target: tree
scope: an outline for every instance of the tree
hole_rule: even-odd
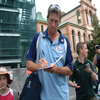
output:
[[[87,41],[87,45],[89,50],[88,59],[91,59],[89,60],[93,61],[93,58],[95,54],[95,45],[100,45],[100,30],[99,21],[96,15],[94,14],[92,17],[92,25],[94,29],[94,31],[93,29],[91,34],[93,38],[91,41]]]

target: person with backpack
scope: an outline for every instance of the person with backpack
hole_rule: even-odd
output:
[[[9,86],[12,82],[13,81],[10,77],[10,75],[6,68],[4,67],[0,67],[0,100],[19,100],[18,92],[17,91],[10,88],[9,87]]]
[[[48,9],[47,20],[48,25],[47,29],[43,32],[43,35],[41,39],[39,51],[39,58],[38,63],[35,63],[37,56],[37,46],[38,38],[40,34],[41,33],[36,33],[36,34],[33,39],[29,50],[26,57],[27,60],[26,65],[27,70],[29,70],[35,73],[36,72],[38,73],[39,79],[42,87],[40,95],[40,100],[69,100],[69,89],[67,80],[66,75],[72,75],[73,71],[73,65],[72,63],[73,59],[71,50],[70,43],[67,37],[63,35],[61,31],[58,28],[59,25],[61,20],[61,8],[56,4],[51,4]]]

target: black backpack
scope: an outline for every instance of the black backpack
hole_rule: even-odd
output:
[[[20,100],[40,100],[41,84],[40,82],[37,74],[31,73],[26,79],[22,92],[20,96]]]

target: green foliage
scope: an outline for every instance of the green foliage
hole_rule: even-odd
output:
[[[91,34],[93,38],[93,40],[87,42],[87,45],[89,50],[88,59],[91,59],[89,60],[93,61],[93,58],[95,54],[95,45],[100,45],[100,30],[99,21],[96,15],[93,15],[92,18],[92,25],[94,29],[94,31],[93,29]]]

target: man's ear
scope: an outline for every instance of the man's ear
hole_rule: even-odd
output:
[[[80,47],[80,54],[83,50],[82,47],[81,49]]]
[[[47,19],[47,24],[48,22],[48,17]]]

